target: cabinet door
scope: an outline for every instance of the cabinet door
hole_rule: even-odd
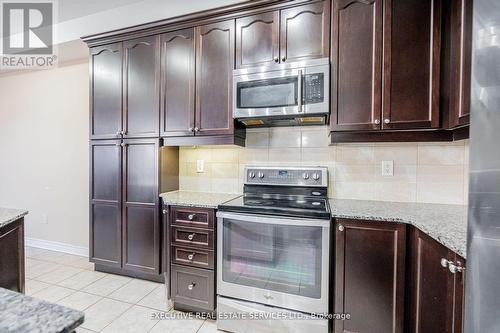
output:
[[[161,126],[162,136],[189,136],[194,135],[195,109],[194,105],[195,101],[195,49],[194,28],[166,33],[161,36],[162,68],[162,101]]]
[[[329,39],[330,1],[322,1],[316,3],[305,5],[283,10],[281,11],[280,36],[281,61],[297,61],[307,59],[329,57]]]
[[[279,63],[279,11],[264,13],[242,18],[236,19],[236,68],[241,68],[265,65]]]
[[[416,333],[452,333],[453,317],[453,299],[454,277],[447,268],[441,265],[441,259],[452,261],[454,260],[454,254],[444,246],[434,240],[428,236],[416,229],[412,229],[411,241],[410,272],[409,287],[411,299],[411,308],[409,316],[410,322],[409,332]]]
[[[234,19],[198,27],[196,29],[197,67],[196,90],[196,135],[210,135],[233,134],[234,130],[234,125],[232,115],[232,80],[234,64]]]
[[[439,111],[440,48],[440,18],[441,0],[408,0],[402,1],[384,0],[384,64],[383,129],[403,129],[436,128],[440,126]]]
[[[154,137],[159,135],[159,76],[160,76],[158,36],[152,36],[124,42],[125,63],[124,70],[124,137],[132,138],[135,137]]]
[[[90,137],[93,139],[100,139],[121,137],[122,123],[122,43],[117,43],[91,49],[90,54],[90,107],[91,111],[90,120]]]
[[[160,274],[160,234],[158,181],[159,139],[131,139],[124,141],[123,170],[123,269]]]
[[[464,330],[463,326],[464,322],[465,298],[465,271],[455,273],[454,292],[454,308],[453,329],[453,333],[462,333]],[[457,254],[455,254],[455,261],[459,266],[466,267],[466,260]]]
[[[381,105],[381,68],[382,30],[382,0],[369,1],[353,0],[336,0],[334,4],[333,12],[332,65],[332,108],[331,127],[333,131],[346,130],[373,130],[380,129]]]
[[[3,288],[22,293],[25,293],[25,277],[24,234],[24,218],[20,218],[20,219],[0,228],[0,288]]]
[[[405,252],[406,226],[402,224],[367,221],[361,221],[338,219],[336,225],[336,246],[335,313],[350,313],[351,320],[335,321],[335,333],[346,333],[356,332],[361,333],[386,332],[403,333],[404,313]]]
[[[113,267],[121,267],[121,171],[121,160],[122,150],[120,146],[120,140],[111,140],[109,141],[93,141],[90,145],[90,186],[91,190],[90,197],[90,261],[100,264]]]

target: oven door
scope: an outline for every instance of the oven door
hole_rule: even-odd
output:
[[[329,237],[330,220],[297,219],[218,212],[217,233],[218,237],[217,254],[217,291],[220,295],[308,313],[328,313],[329,257],[330,241]]]

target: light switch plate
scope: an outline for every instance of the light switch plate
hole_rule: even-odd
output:
[[[197,172],[199,173],[203,173],[204,171],[204,160],[197,160]]]
[[[394,174],[394,162],[392,161],[382,161],[382,176],[393,176]]]

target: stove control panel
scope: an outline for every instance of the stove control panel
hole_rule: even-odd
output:
[[[281,167],[249,167],[251,166],[245,168],[245,178],[244,183],[248,185],[264,185],[287,186],[308,186],[327,187],[328,183],[328,169],[325,167],[297,167],[293,168]]]

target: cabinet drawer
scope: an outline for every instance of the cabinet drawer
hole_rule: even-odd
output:
[[[171,229],[171,240],[173,245],[177,245],[187,247],[196,247],[210,249],[214,249],[214,232],[210,230],[204,229],[190,228],[173,226]]]
[[[177,207],[173,206],[171,212],[171,224],[174,225],[202,228],[209,229],[213,229],[214,223],[214,210],[210,209],[206,209],[189,207]]]
[[[186,306],[192,306],[200,309],[204,309],[210,311],[214,311],[215,297],[215,289],[214,272],[209,270],[176,265],[171,265],[171,287],[172,299],[175,305],[179,303]]]
[[[172,246],[172,263],[187,265],[197,267],[212,269],[214,268],[214,255],[213,251],[186,248],[182,247]]]

